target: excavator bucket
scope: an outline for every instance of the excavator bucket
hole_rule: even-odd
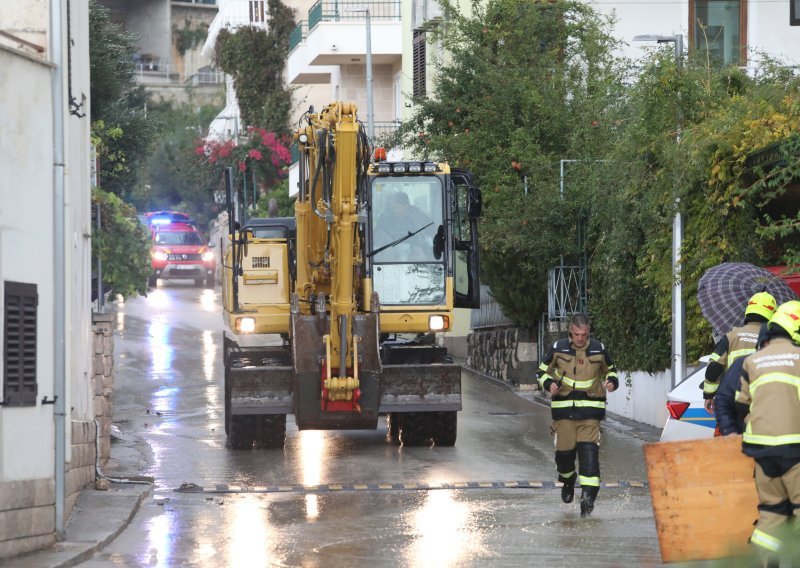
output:
[[[647,444],[644,449],[650,489],[662,559],[664,563],[720,559],[749,553],[748,541],[758,514],[758,502],[754,479],[754,460],[741,453],[742,436],[727,436],[701,440]]]

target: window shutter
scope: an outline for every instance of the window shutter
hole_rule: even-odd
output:
[[[4,364],[3,405],[8,406],[35,406],[38,386],[36,366],[37,356],[37,317],[38,295],[36,285],[6,281],[4,285]]]
[[[426,34],[424,30],[414,30],[413,35],[413,48],[412,52],[413,68],[413,98],[424,98],[426,95]]]

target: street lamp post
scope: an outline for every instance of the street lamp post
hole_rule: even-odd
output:
[[[345,11],[352,12],[365,13],[366,29],[366,86],[367,108],[367,129],[370,140],[374,139],[374,115],[373,111],[372,68],[371,30],[371,20],[369,7],[361,8],[349,8]]]
[[[676,196],[675,200],[676,210],[673,220],[672,243],[672,268],[673,272],[672,303],[672,381],[673,387],[683,380],[686,375],[685,337],[686,333],[685,312],[685,303],[682,292],[683,282],[680,253],[683,241],[684,229],[683,216],[681,210],[680,198]],[[683,40],[683,35],[657,35],[650,34],[634,36],[633,41],[648,41],[660,43],[674,43],[676,68],[679,72],[682,66]],[[682,122],[679,109],[676,137],[676,143],[680,143]]]

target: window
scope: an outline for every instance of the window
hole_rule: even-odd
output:
[[[426,95],[426,34],[424,30],[413,30],[413,49],[412,53],[413,67],[413,98],[424,98]]]
[[[37,393],[37,374],[36,370],[37,352],[37,317],[38,295],[36,285],[6,281],[4,299],[4,363],[3,404],[7,406],[35,406]]]
[[[693,48],[708,51],[712,59],[718,63],[738,65],[744,65],[746,61],[747,27],[747,0],[690,0],[689,4],[691,21],[689,26],[690,38],[690,43]]]
[[[800,26],[800,0],[790,0],[790,26]]]
[[[249,18],[250,22],[255,23],[262,23],[266,21],[266,15],[265,0],[249,0]]]

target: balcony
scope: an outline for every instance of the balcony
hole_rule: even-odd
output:
[[[400,63],[402,54],[401,1],[369,2],[319,0],[308,10],[308,19],[300,22],[292,34],[290,41],[290,53],[287,67],[290,84],[309,84],[329,82],[332,69],[323,66],[335,66],[363,62],[366,51],[366,17],[364,12],[354,12],[349,10],[362,10],[368,8],[370,13],[372,64],[377,65]]]

